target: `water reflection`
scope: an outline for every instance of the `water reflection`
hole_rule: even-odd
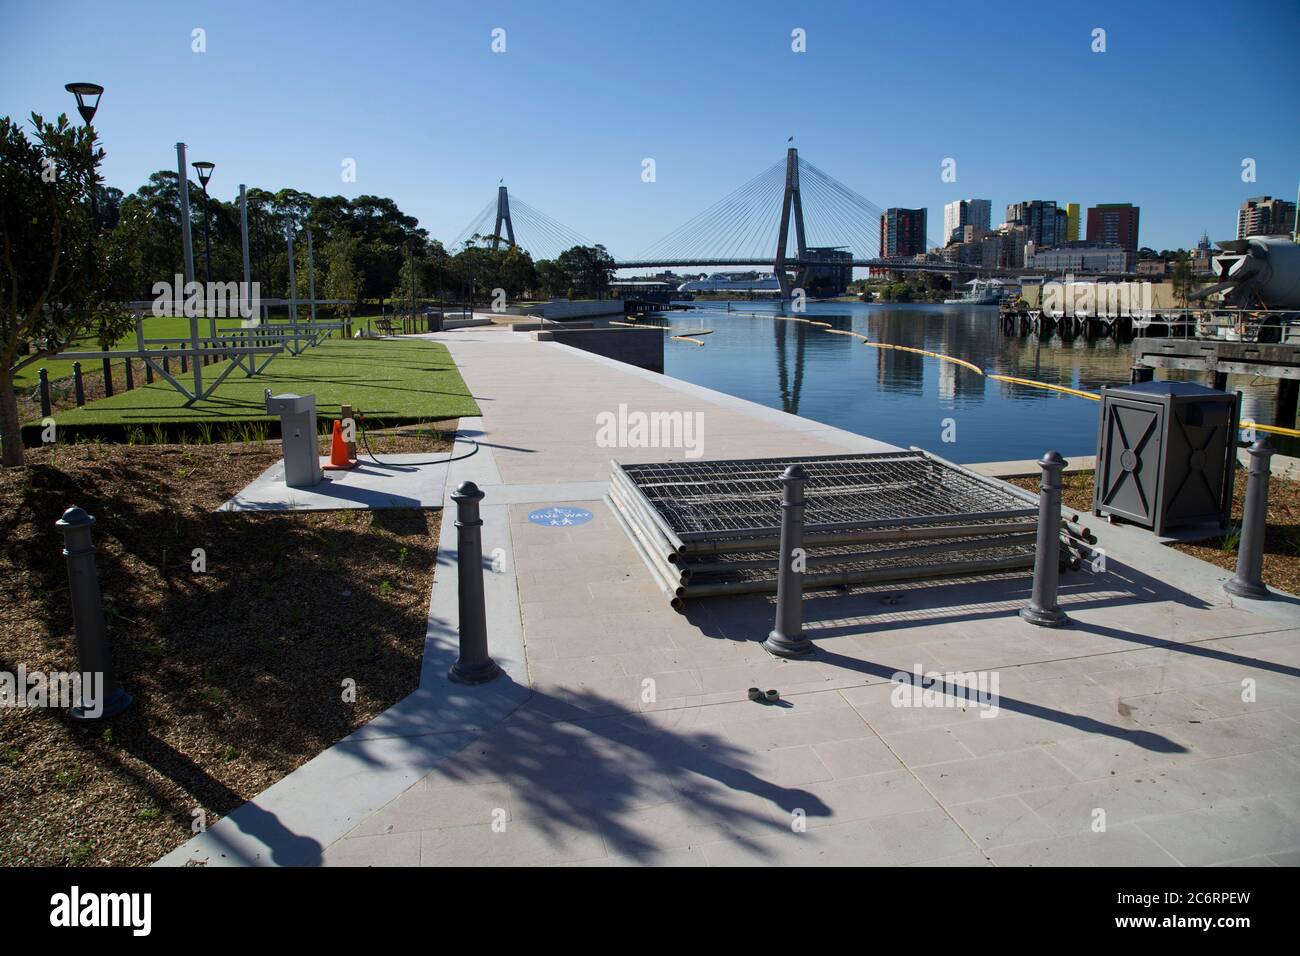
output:
[[[772,325],[775,338],[781,408],[787,413],[797,415],[799,411],[799,401],[803,380],[805,360],[805,349],[808,327],[805,323],[798,323],[773,320]],[[792,385],[787,367],[786,343],[787,330],[793,328],[796,341],[795,348],[795,367]]]
[[[680,328],[714,328],[705,348],[670,340],[665,343],[665,372],[669,375],[902,446],[916,445],[961,462],[1035,458],[1051,447],[1068,456],[1094,454],[1098,411],[1096,402],[1023,385],[993,381],[967,368],[911,352],[867,347],[853,336],[830,334],[806,323],[782,321],[772,303],[737,302],[659,316],[654,321]],[[1112,340],[1005,335],[993,308],[832,303],[811,304],[803,317],[869,336],[870,340],[901,345],[965,359],[990,372],[1088,390],[1129,381],[1130,347]],[[1243,415],[1265,423],[1273,421],[1274,383],[1233,376],[1228,387],[1243,390]]]

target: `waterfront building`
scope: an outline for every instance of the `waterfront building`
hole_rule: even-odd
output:
[[[1091,207],[1087,210],[1086,241],[1093,243],[1105,243],[1118,245],[1127,251],[1136,253],[1138,246],[1139,218],[1140,208],[1128,203],[1108,203]]]
[[[1238,216],[1237,238],[1241,239],[1254,236],[1290,235],[1296,228],[1296,203],[1267,196],[1249,198],[1241,205]]]
[[[898,258],[924,254],[926,250],[926,224],[927,212],[925,208],[914,209],[891,207],[880,216],[880,254],[882,258]]]
[[[958,231],[970,225],[982,229],[986,234],[991,228],[991,200],[981,199],[963,199],[946,204],[944,208],[944,227],[943,240],[945,245],[951,242],[965,241],[957,235]]]
[[[1001,266],[1003,237],[997,234],[989,234],[970,226],[964,227],[964,231],[973,234],[959,242],[953,242],[942,250],[941,254],[944,260],[954,264],[980,266],[994,268]]]
[[[1025,226],[1028,232],[1027,242],[1033,242],[1037,248],[1050,248],[1063,241],[1063,237],[1058,235],[1057,205],[1055,201],[1032,200],[1008,205],[1006,213],[1007,224]]]
[[[1008,222],[1000,225],[996,234],[1000,241],[998,267],[1016,269],[1024,267],[1026,246],[1030,239],[1029,226]]]
[[[807,267],[805,282],[810,292],[819,296],[834,296],[843,295],[847,290],[852,280],[853,262],[853,252],[842,247],[807,247],[805,258],[816,263]]]
[[[1117,244],[1084,242],[1064,244],[1050,249],[1038,249],[1032,242],[1026,245],[1024,267],[1049,273],[1065,272],[1084,273],[1108,273],[1129,271],[1129,253]]]

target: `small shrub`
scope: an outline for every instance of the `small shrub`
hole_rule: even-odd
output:
[[[80,842],[71,844],[67,854],[69,865],[78,866],[82,865],[88,861],[94,849],[94,844],[90,842]]]

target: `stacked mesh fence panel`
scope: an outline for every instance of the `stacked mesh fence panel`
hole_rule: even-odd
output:
[[[618,520],[675,608],[694,597],[775,591],[781,518],[782,474],[790,464],[801,463],[808,475],[804,491],[804,588],[975,575],[1033,567],[1038,503],[1034,496],[917,449],[906,451],[814,457],[627,464],[612,462],[610,501]]]

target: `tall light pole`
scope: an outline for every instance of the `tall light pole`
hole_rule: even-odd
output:
[[[205,230],[205,277],[210,289],[212,279],[211,275],[210,244],[210,202],[208,194],[208,184],[216,164],[209,162],[196,161],[192,164],[196,171],[204,194]]]
[[[408,267],[410,271],[409,283],[410,289],[410,311],[412,326],[414,330],[416,307],[415,300],[416,286],[415,273],[414,234],[408,234]]]
[[[91,150],[93,155],[94,142],[95,136],[92,121],[98,107],[104,88],[98,84],[73,82],[65,85],[65,89],[76,97],[78,109],[85,125],[91,131]],[[97,190],[93,181],[92,171],[91,195],[93,223],[97,226],[98,219]]]

